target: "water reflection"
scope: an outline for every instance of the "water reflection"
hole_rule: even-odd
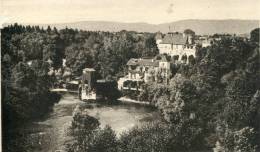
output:
[[[118,105],[108,105],[92,108],[94,109],[88,109],[88,111],[89,115],[94,117],[98,119],[101,123],[101,127],[104,127],[105,125],[109,125],[117,134],[118,135],[124,131],[128,130],[134,126],[137,125],[147,122],[160,119],[160,116],[157,111],[153,108],[142,105],[122,104]]]
[[[100,126],[103,127],[106,125],[110,125],[113,130],[115,130],[116,134],[119,135],[123,132],[128,130],[136,125],[139,125],[143,123],[149,122],[160,119],[160,115],[156,109],[144,105],[128,104],[121,103],[107,104],[92,104],[80,101],[76,95],[64,94],[60,102],[54,105],[52,112],[49,113],[43,121],[34,122],[27,130],[32,130],[30,136],[35,143],[33,143],[34,147],[34,151],[40,151],[44,152],[49,151],[54,151],[62,148],[64,142],[69,140],[67,134],[70,124],[72,120],[72,115],[73,111],[77,105],[84,106],[87,110],[90,116],[97,118],[100,122]]]

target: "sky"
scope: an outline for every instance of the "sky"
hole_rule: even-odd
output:
[[[6,22],[11,23],[15,22],[22,23],[36,23],[40,24],[47,23],[64,23],[80,21],[106,21],[129,22],[143,22],[157,24],[169,22],[186,19],[260,19],[260,0],[0,0],[0,22]]]

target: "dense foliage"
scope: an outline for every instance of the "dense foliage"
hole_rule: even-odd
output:
[[[243,152],[254,151],[259,144],[260,92],[260,50],[256,31],[251,31],[251,42],[235,37],[225,37],[208,48],[198,48],[194,61],[187,64],[177,64],[173,66],[174,75],[169,85],[158,84],[154,83],[148,84],[138,98],[150,102],[160,109],[166,122],[162,124],[151,124],[133,129],[117,138],[110,126],[100,130],[98,120],[89,116],[85,112],[75,113],[72,125],[72,134],[75,138],[75,142],[68,145],[69,151],[174,151],[198,151],[214,149],[216,151],[239,151]],[[11,122],[20,123],[38,116],[50,106],[58,97],[48,91],[59,76],[63,77],[66,71],[70,71],[72,76],[79,76],[83,68],[94,67],[98,72],[100,78],[115,79],[123,74],[126,62],[133,57],[153,56],[158,53],[153,34],[122,31],[117,33],[80,31],[67,28],[59,31],[49,27],[45,30],[38,27],[22,26],[16,24],[3,29],[1,42],[2,46],[1,54],[2,72],[2,101],[3,107],[4,129],[9,131],[12,126]],[[63,59],[67,60],[63,66]]]
[[[251,41],[256,42],[260,42],[260,28],[255,28],[257,29],[252,30],[250,34],[250,37]]]
[[[66,143],[66,151],[70,152],[74,152],[93,151],[100,152],[104,151],[111,152],[117,152],[117,141],[115,132],[108,126],[102,129],[99,126],[99,122],[96,118],[92,117],[87,114],[87,110],[83,107],[77,106],[74,110],[73,115],[73,119],[71,127],[71,131],[70,135],[74,138],[72,141]]]
[[[140,127],[136,127],[129,131],[124,133],[117,139],[113,133],[107,134],[99,138],[101,143],[103,138],[109,143],[114,142],[104,149],[100,149],[100,151],[120,151],[124,152],[137,151],[143,152],[158,151],[211,151],[220,152],[224,151],[237,152],[254,152],[259,145],[259,141],[260,96],[260,63],[260,53],[259,46],[256,42],[245,41],[239,38],[234,37],[231,39],[225,38],[211,46],[206,48],[199,48],[197,52],[197,56],[194,63],[190,63],[186,65],[178,65],[174,66],[176,73],[169,85],[152,83],[146,85],[144,91],[139,94],[139,99],[149,101],[160,109],[166,121],[165,123],[156,123],[144,125]],[[90,137],[95,139],[96,132]],[[107,132],[111,129],[106,128]]]
[[[217,142],[218,148],[227,151],[254,151],[256,145],[259,145],[259,137],[255,136],[259,133],[260,100],[260,52],[259,45],[254,42],[244,41],[243,39],[235,38],[225,38],[211,46],[206,48],[200,48],[197,52],[196,62],[192,65],[184,65],[176,66],[177,73],[172,79],[169,86],[165,86],[160,84],[148,84],[144,92],[139,95],[142,100],[146,99],[161,109],[164,116],[167,121],[174,126],[183,125],[189,125],[189,129],[182,134],[190,135],[188,139],[197,139],[204,142],[194,144],[187,139],[185,147],[192,145],[189,149],[196,148],[197,145],[200,151],[201,149],[214,147]],[[191,129],[197,132],[191,132]]]
[[[41,29],[38,27],[23,26],[15,24],[3,29],[2,34],[3,39],[2,41],[3,47],[2,56],[9,54],[13,63],[16,64],[21,61],[25,62],[36,59],[51,62],[52,67],[58,69],[62,67],[62,60],[66,58],[66,67],[70,68],[73,75],[81,75],[83,68],[90,67],[94,67],[99,73],[101,77],[106,78],[114,77],[117,75],[123,74],[124,66],[129,59],[134,57],[153,56],[157,54],[158,50],[155,43],[154,34],[122,31],[114,33],[104,32],[100,32],[80,31],[66,28],[59,31],[55,28],[53,29],[49,28],[46,30]]]
[[[82,75],[82,69],[89,67],[94,67],[98,72],[100,78],[113,79],[124,73],[124,66],[129,59],[133,57],[150,56],[154,56],[158,51],[154,38],[154,34],[122,31],[117,33],[101,32],[80,31],[67,28],[59,31],[55,28],[51,28],[43,29],[38,26],[24,26],[16,24],[6,27],[1,30],[1,60],[2,96],[4,127],[5,130],[12,130],[15,126],[19,127],[23,123],[35,118],[38,118],[47,111],[54,102],[59,100],[59,95],[49,92],[49,89],[65,78],[70,77],[77,77]],[[10,136],[7,132],[6,137]],[[3,145],[7,146],[8,142]],[[6,139],[4,141],[10,141]]]
[[[73,77],[80,76],[83,68],[89,67],[93,67],[99,72],[99,77],[103,78],[112,79],[124,72],[124,66],[129,59],[133,57],[149,56],[153,56],[158,53],[153,34],[145,33],[140,33],[123,31],[115,33],[103,32],[96,32],[80,31],[67,28],[59,31],[56,28],[52,29],[49,27],[45,30],[40,28],[37,26],[25,26],[14,24],[3,29],[1,42],[2,46],[1,56],[2,54],[2,78],[3,82],[2,87],[6,95],[4,99],[11,98],[10,93],[14,90],[15,95],[13,96],[25,101],[28,98],[32,98],[32,96],[28,97],[16,97],[20,94],[24,94],[27,90],[28,93],[37,92],[36,94],[44,94],[53,84],[56,79],[63,76],[72,75]],[[19,115],[27,111],[22,110],[15,112]],[[63,59],[67,60],[66,61],[63,67]],[[31,102],[23,104],[31,105]],[[9,102],[14,100],[11,99],[6,101]],[[25,105],[23,108],[27,108]]]

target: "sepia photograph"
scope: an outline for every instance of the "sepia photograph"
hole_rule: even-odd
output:
[[[0,0],[1,104],[1,110],[0,151],[7,152],[260,152],[260,0],[254,0],[71,0]]]

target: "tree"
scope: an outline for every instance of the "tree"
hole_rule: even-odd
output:
[[[48,24],[47,31],[49,34],[50,34],[52,30],[50,26]]]
[[[89,151],[93,143],[93,137],[94,133],[98,128],[100,124],[98,120],[95,118],[90,116],[78,106],[74,109],[73,116],[73,120],[71,126],[71,131],[73,136],[75,140],[75,142],[71,144],[67,145],[68,146],[68,150],[67,151],[79,152],[84,151]]]
[[[24,51],[23,50],[19,50],[18,53],[18,60],[21,61],[26,61],[26,57]]]
[[[179,59],[179,55],[174,55],[173,58],[174,61],[178,61]]]
[[[193,30],[189,29],[185,29],[184,32],[184,34],[188,35],[195,36],[195,32]]]
[[[155,37],[148,37],[145,41],[145,49],[143,50],[142,57],[153,57],[160,52],[159,51],[157,48],[156,42],[154,38]]]
[[[52,65],[55,69],[59,69],[57,68],[62,67],[62,60],[64,57],[64,49],[65,51],[64,41],[57,35],[51,35],[48,39],[47,43],[43,48],[43,60],[46,61],[50,59],[53,63],[54,64]]]
[[[104,152],[116,152],[118,151],[117,146],[118,148],[118,143],[117,141],[115,132],[109,126],[105,126],[105,128],[103,129],[98,130],[94,135],[93,140],[93,144],[90,146],[89,151]]]
[[[234,151],[241,152],[254,152],[256,150],[255,141],[255,135],[256,135],[253,128],[246,127],[240,130],[235,132],[234,137],[235,141],[234,142],[235,144]]]
[[[260,36],[260,28],[257,28],[255,29],[250,32],[250,39],[252,42],[256,42],[259,43],[260,38],[259,40]]]
[[[193,55],[190,55],[188,58],[188,62],[189,64],[194,65],[195,63],[195,59]]]
[[[181,58],[181,59],[183,62],[184,63],[188,62],[187,61],[187,55],[183,55]]]
[[[56,27],[55,26],[53,30],[55,34],[58,34],[58,31]]]
[[[132,129],[128,132],[123,133],[120,138],[119,143],[119,151],[126,152],[133,152],[131,151],[140,152],[162,151],[165,152],[170,151],[169,147],[171,143],[170,142],[170,137],[171,135],[168,128],[165,126],[161,124],[157,123],[151,123],[140,127],[136,127]]]
[[[256,134],[253,128],[249,128],[248,126],[238,130],[233,130],[226,127],[224,133],[221,138],[220,141],[217,141],[216,148],[214,148],[214,152],[219,152],[216,150],[221,149],[224,151],[237,152],[255,152],[256,150]]]
[[[259,103],[257,101],[251,102],[251,99],[255,93],[256,87],[257,87],[254,80],[251,76],[244,73],[237,73],[234,78],[230,81],[229,82],[226,88],[225,98],[226,100],[226,104],[225,104],[222,118],[228,125],[229,126],[233,128],[240,128],[246,126],[252,126],[252,120],[254,120],[254,117],[251,117],[256,113],[256,109],[260,108],[259,107]]]
[[[195,86],[192,83],[192,82],[186,79],[181,75],[180,74],[176,74],[174,78],[171,80],[170,84],[170,88],[171,92],[170,95],[170,100],[166,107],[163,109],[165,109],[164,113],[165,117],[166,120],[172,123],[177,123],[182,121],[182,119],[185,119],[190,117],[191,113],[196,113],[196,112],[193,106],[198,102],[198,97]]]

